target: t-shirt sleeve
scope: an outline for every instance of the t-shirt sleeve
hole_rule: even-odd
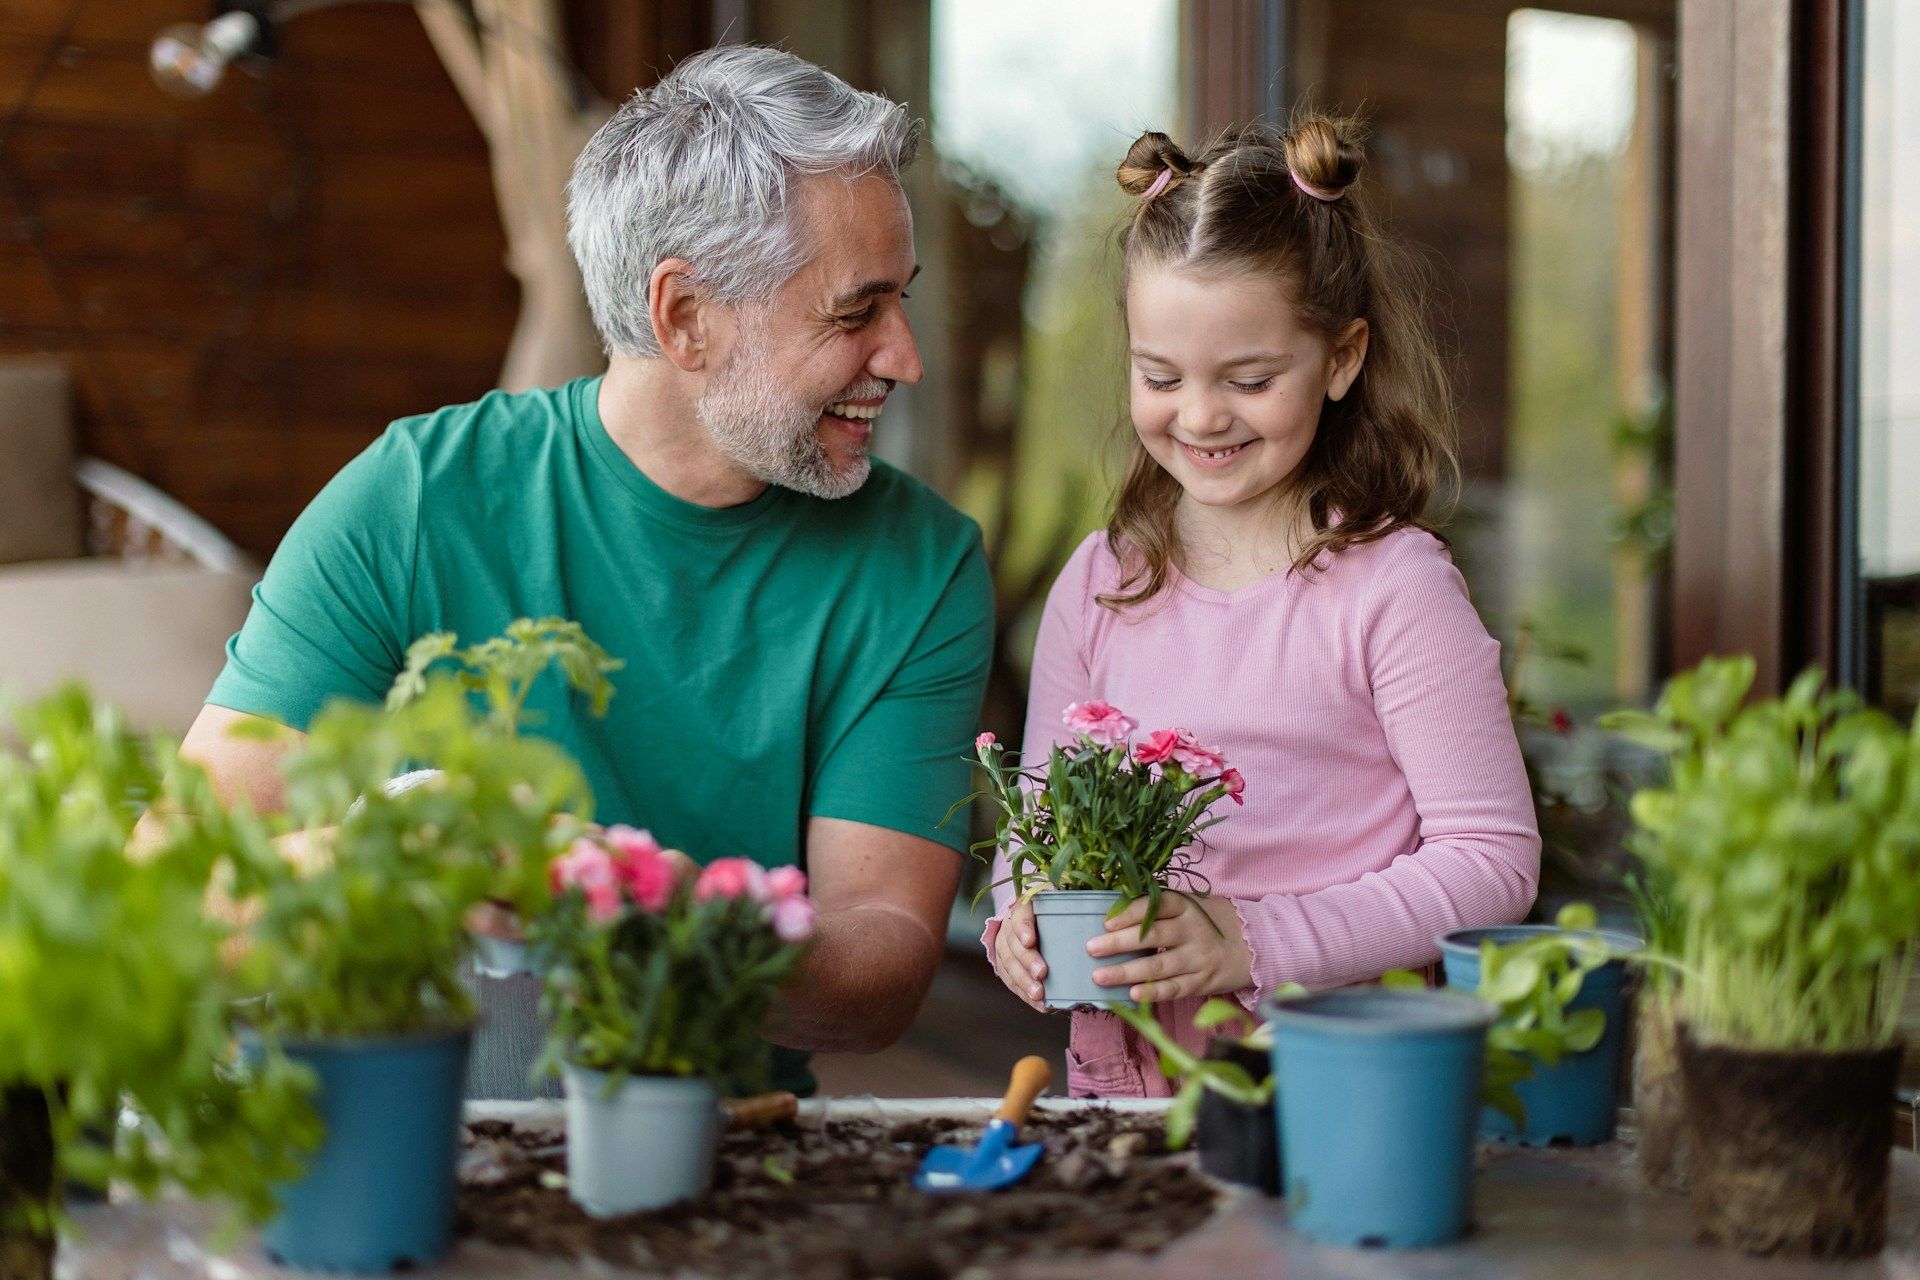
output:
[[[942,825],[954,803],[969,791],[969,753],[976,730],[992,654],[994,613],[993,586],[983,548],[976,533],[906,656],[881,691],[822,760],[816,772],[809,809],[810,815],[856,821],[920,836],[963,852],[970,839],[964,812]]]
[[[269,718],[304,732],[319,709],[336,696],[376,702],[383,698],[410,642],[409,615],[420,496],[420,466],[414,444],[403,431],[391,429],[342,469],[295,521],[253,593],[249,617],[227,644],[227,662],[206,699],[210,704]]]

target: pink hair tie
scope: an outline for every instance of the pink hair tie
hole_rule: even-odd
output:
[[[1173,170],[1163,168],[1146,191],[1142,195],[1141,200],[1145,201],[1150,200],[1162,192],[1170,182],[1173,176]]]
[[[1329,203],[1335,202],[1341,198],[1341,192],[1328,192],[1308,184],[1290,170],[1289,173],[1292,181],[1301,192],[1319,201]]]

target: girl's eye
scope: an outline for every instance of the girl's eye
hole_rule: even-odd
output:
[[[1242,382],[1236,382],[1232,383],[1235,389],[1250,394],[1259,392],[1267,388],[1274,380],[1274,376],[1270,376],[1252,383]]]
[[[1178,379],[1157,380],[1150,376],[1142,374],[1142,379],[1144,384],[1148,389],[1156,391],[1167,391],[1177,384]]]

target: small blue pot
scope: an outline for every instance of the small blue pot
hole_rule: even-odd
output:
[[[1265,1000],[1261,1012],[1274,1028],[1273,1067],[1281,1081],[1277,1112],[1291,1225],[1316,1240],[1341,1245],[1404,1248],[1441,1244],[1463,1235],[1469,1223],[1475,1122],[1478,1113],[1486,1031],[1495,1012],[1475,1000],[1439,992],[1345,989],[1290,1001]]]
[[[1490,1107],[1483,1110],[1479,1129],[1487,1137],[1528,1146],[1593,1145],[1612,1139],[1615,1131],[1624,1038],[1624,961],[1614,960],[1589,974],[1568,1012],[1599,1008],[1607,1022],[1601,1041],[1591,1050],[1565,1057],[1553,1068],[1537,1066],[1532,1077],[1514,1086],[1526,1112],[1524,1127],[1517,1129],[1509,1117]],[[1452,930],[1435,939],[1442,953],[1448,987],[1472,994],[1479,988],[1481,943],[1486,938],[1502,946],[1563,931],[1552,925],[1513,925]],[[1637,950],[1640,940],[1621,933],[1597,931],[1597,935],[1619,949]]]
[[[379,1039],[295,1042],[285,1046],[288,1057],[313,1069],[320,1085],[315,1103],[327,1133],[303,1177],[281,1189],[282,1212],[263,1230],[263,1244],[273,1259],[296,1268],[381,1273],[405,1264],[426,1265],[444,1255],[451,1245],[455,1214],[456,1172],[470,1027],[450,1031]]]

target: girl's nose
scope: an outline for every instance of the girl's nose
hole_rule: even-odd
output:
[[[1195,393],[1186,398],[1181,405],[1178,414],[1178,426],[1189,437],[1197,438],[1221,432],[1230,428],[1232,423],[1232,414],[1212,396]]]

